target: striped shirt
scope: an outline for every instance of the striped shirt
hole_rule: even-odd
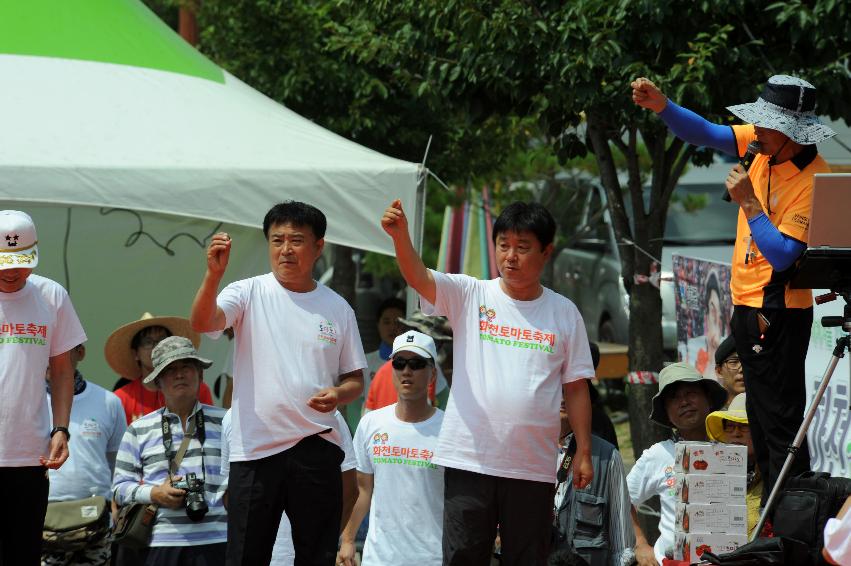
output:
[[[194,419],[197,411],[203,409],[205,433],[202,471],[202,445],[195,434],[175,475],[185,478],[188,473],[195,473],[197,478],[204,480],[205,497],[209,510],[204,519],[196,523],[187,517],[185,508],[173,509],[159,507],[153,529],[150,547],[190,546],[222,543],[227,541],[227,516],[221,496],[226,488],[227,478],[222,475],[221,463],[222,420],[226,409],[197,403],[187,422]],[[113,480],[113,490],[117,504],[151,503],[151,492],[154,486],[164,483],[168,477],[168,459],[165,453],[161,423],[164,411],[170,423],[173,441],[172,454],[176,453],[185,435],[178,416],[164,408],[150,413],[133,422],[125,432],[118,452]]]

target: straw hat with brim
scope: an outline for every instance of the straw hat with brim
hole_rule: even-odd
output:
[[[815,113],[816,99],[816,90],[813,85],[801,79],[786,75],[777,75],[770,77],[757,101],[752,103],[748,103],[727,107],[731,113],[746,123],[781,132],[800,145],[812,145],[823,141],[837,134],[832,129],[821,123]]]
[[[199,356],[193,344],[189,339],[182,336],[171,336],[163,340],[155,346],[152,352],[152,361],[154,368],[150,374],[144,378],[144,383],[149,383],[155,380],[165,368],[174,362],[181,360],[191,359],[199,362],[204,369],[208,368],[212,365],[212,361]]]
[[[156,317],[146,311],[139,320],[122,326],[116,330],[108,337],[104,349],[105,358],[110,367],[120,376],[132,380],[139,379],[141,375],[141,370],[131,347],[133,337],[144,328],[155,326],[165,327],[174,336],[183,336],[189,338],[196,348],[200,345],[200,334],[192,330],[188,319],[179,317]]]
[[[664,401],[665,390],[678,383],[685,382],[699,383],[705,389],[710,405],[710,409],[714,411],[723,407],[727,399],[727,392],[722,385],[713,379],[706,378],[692,366],[682,361],[665,367],[659,374],[659,392],[653,397],[650,419],[664,427],[675,428],[668,417]]]
[[[740,393],[734,398],[729,407],[725,410],[714,411],[707,416],[705,421],[707,434],[710,440],[723,442],[725,437],[723,429],[723,421],[726,420],[742,424],[749,424],[746,408],[746,393]]]

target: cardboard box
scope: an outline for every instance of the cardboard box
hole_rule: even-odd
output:
[[[747,475],[747,446],[718,443],[700,442],[678,442],[675,446],[675,462],[674,469],[675,473],[725,474],[740,475]]]
[[[747,481],[746,476],[725,475],[687,474],[675,474],[675,481],[676,501],[686,503],[718,503],[736,505],[746,505]]]
[[[687,533],[708,533],[747,534],[747,505],[707,504],[696,504],[678,503],[676,509],[676,516],[675,529]]]
[[[675,532],[674,560],[687,561],[691,564],[701,561],[700,556],[706,551],[710,551],[715,555],[731,552],[746,544],[748,540],[747,535],[739,534],[704,533],[689,533]]]

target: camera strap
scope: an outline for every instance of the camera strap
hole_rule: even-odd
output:
[[[205,431],[203,414],[203,410],[199,409],[195,414],[195,418],[188,421],[187,428],[182,441],[175,456],[172,458],[173,439],[170,422],[165,413],[167,409],[163,408],[163,412],[161,417],[162,437],[163,446],[169,463],[168,470],[169,480],[177,472],[191,440],[197,429],[199,440],[202,446],[202,467],[203,465],[203,445],[205,437]]]

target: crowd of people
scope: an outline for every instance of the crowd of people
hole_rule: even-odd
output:
[[[222,286],[233,245],[228,233],[215,234],[206,250],[206,272],[186,318],[145,316],[114,331],[105,345],[107,362],[126,383],[113,394],[85,379],[77,366],[86,358],[86,337],[68,294],[58,283],[32,273],[39,260],[35,224],[26,213],[0,210],[0,301],[0,477],[0,489],[9,505],[0,534],[0,565],[97,564],[192,566],[279,564],[355,565],[359,530],[367,524],[361,564],[372,566],[407,564],[486,565],[497,555],[503,565],[657,565],[672,557],[674,515],[673,466],[675,441],[721,441],[748,446],[748,525],[753,530],[803,412],[803,364],[812,312],[808,295],[789,288],[789,269],[805,240],[807,211],[798,195],[823,164],[813,146],[826,133],[808,118],[815,89],[800,79],[773,76],[758,103],[730,108],[753,125],[715,127],[670,101],[646,78],[633,83],[635,103],[657,112],[677,136],[740,156],[755,137],[764,144],[750,176],[737,165],[726,184],[741,212],[733,272],[733,336],[715,348],[715,379],[682,362],[663,368],[649,419],[671,430],[671,438],[648,448],[627,475],[612,427],[591,384],[599,354],[589,343],[578,307],[540,282],[551,255],[557,226],[548,209],[530,201],[505,205],[492,227],[499,278],[486,280],[427,269],[412,243],[402,202],[392,201],[379,221],[393,242],[402,277],[419,295],[422,312],[406,319],[404,303],[391,298],[378,309],[380,348],[365,356],[354,312],[344,299],[313,278],[313,267],[323,250],[327,218],[313,205],[291,201],[273,206],[262,220],[271,272]],[[231,408],[214,407],[203,373],[212,363],[197,353],[202,333],[214,340],[227,333],[233,349]],[[847,560],[850,518],[840,516],[827,525],[825,553],[833,561]],[[637,507],[656,494],[661,500],[660,536],[652,547],[637,521]],[[798,452],[797,470],[810,467],[806,450]],[[774,197],[765,197],[775,167]]]

